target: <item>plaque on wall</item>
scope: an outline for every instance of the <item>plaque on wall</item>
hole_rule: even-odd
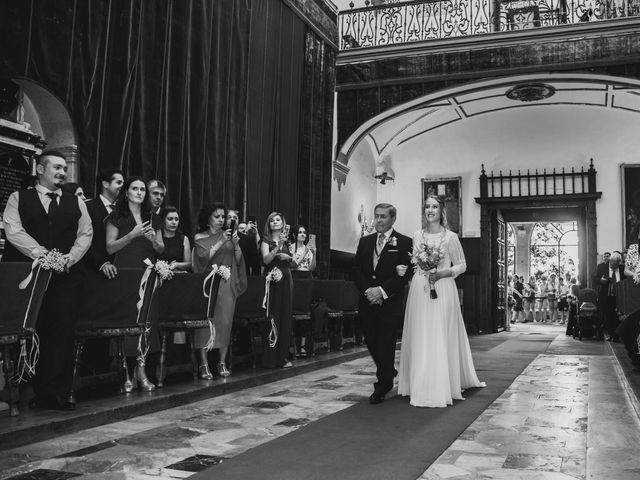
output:
[[[0,153],[0,217],[4,210],[8,199],[11,193],[20,189],[24,182],[31,174],[29,160],[18,152]]]

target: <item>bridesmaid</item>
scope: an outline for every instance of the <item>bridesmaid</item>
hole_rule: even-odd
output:
[[[158,259],[164,260],[173,264],[175,270],[187,271],[191,269],[191,246],[188,237],[181,232],[179,228],[180,218],[176,207],[172,206],[166,206],[161,211],[160,215],[162,222],[162,236],[165,249],[163,253],[159,255]]]
[[[229,267],[231,272],[229,280],[220,280],[214,311],[211,319],[215,329],[214,343],[211,348],[219,348],[219,362],[217,366],[218,374],[223,377],[227,377],[231,374],[226,365],[226,359],[231,337],[231,330],[237,297],[245,291],[247,287],[246,268],[240,247],[237,231],[226,228],[225,222],[227,215],[227,210],[223,204],[217,203],[210,206],[203,207],[198,218],[198,225],[199,231],[194,238],[193,269],[194,273],[209,273],[213,265]],[[200,359],[199,374],[200,378],[209,380],[213,378],[208,366],[208,351],[206,347],[211,335],[210,328],[196,330],[194,336],[195,347],[200,353]]]
[[[293,283],[290,269],[292,261],[288,239],[288,228],[284,216],[278,212],[272,212],[267,219],[260,248],[263,261],[266,266],[265,276],[277,268],[282,272],[282,277],[278,282],[271,281],[270,302],[270,313],[273,317],[277,332],[277,340],[271,336],[263,354],[262,366],[268,368],[289,368],[293,366],[288,357],[291,344],[292,326],[292,293]]]
[[[151,213],[151,204],[149,200],[146,182],[140,177],[133,176],[126,179],[116,200],[114,209],[106,219],[106,249],[109,254],[115,254],[114,265],[118,268],[146,268],[144,261],[147,257],[154,262],[157,255],[164,251],[164,245],[162,237],[160,219]],[[132,382],[127,368],[127,379],[124,386],[125,392],[131,392],[136,382],[141,390],[153,391],[156,387],[147,377],[145,370],[146,356],[140,356],[138,350],[138,339],[134,337],[125,337],[125,355],[129,358],[138,356]],[[156,353],[159,349],[159,341],[157,329],[153,329],[149,335],[150,348],[149,353]]]

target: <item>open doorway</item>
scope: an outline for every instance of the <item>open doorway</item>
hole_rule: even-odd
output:
[[[509,297],[508,308],[509,330],[526,332],[537,331],[552,331],[565,329],[569,313],[569,297],[571,285],[578,282],[580,275],[580,231],[577,219],[571,220],[516,222],[507,222],[506,251],[507,290]]]

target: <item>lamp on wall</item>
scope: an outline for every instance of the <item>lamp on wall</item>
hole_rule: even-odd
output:
[[[389,175],[386,171],[384,171],[380,174],[374,176],[374,178],[379,180],[380,184],[384,184],[383,185],[387,183],[387,181],[394,181],[394,177]]]
[[[384,155],[376,164],[376,171],[381,172],[373,177],[379,180],[380,184],[385,184],[389,181],[394,181],[395,177],[395,173],[393,168],[391,164],[393,159],[388,155]]]

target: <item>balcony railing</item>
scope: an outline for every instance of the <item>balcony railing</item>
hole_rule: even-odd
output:
[[[417,0],[408,2],[358,8],[340,12],[338,18],[341,50],[392,45],[435,39],[442,39],[497,32],[607,20],[619,18],[640,16],[640,0]]]

